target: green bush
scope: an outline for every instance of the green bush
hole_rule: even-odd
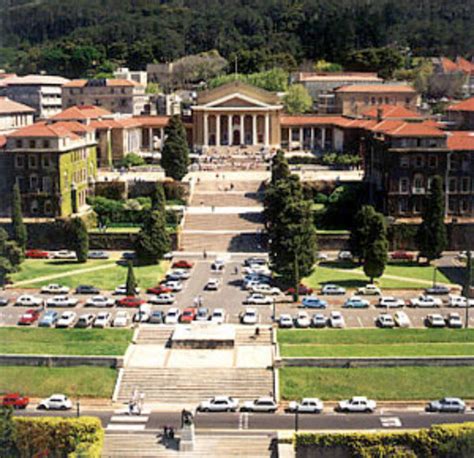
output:
[[[119,165],[122,167],[129,168],[144,165],[145,161],[142,157],[137,154],[133,153],[128,153],[122,160]]]

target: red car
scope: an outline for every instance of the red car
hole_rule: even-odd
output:
[[[299,286],[299,290],[298,294],[301,295],[311,295],[314,291],[313,289],[303,284],[300,284]],[[293,295],[295,291],[295,288],[291,287],[286,290],[286,294],[291,295]]]
[[[396,251],[391,254],[391,259],[394,260],[402,260],[413,261],[414,259],[414,255],[405,251]]]
[[[49,252],[36,249],[32,249],[30,250],[26,250],[25,255],[26,258],[35,259],[48,259],[49,257]]]
[[[159,295],[163,293],[171,293],[172,291],[172,289],[167,287],[163,285],[157,285],[157,286],[150,288],[147,289],[147,293],[150,294]]]
[[[3,396],[2,402],[2,406],[6,407],[9,406],[13,407],[15,409],[25,409],[29,403],[29,398],[25,396],[22,396],[18,393],[10,393],[12,394],[7,394]]]
[[[118,306],[127,307],[138,307],[146,302],[142,299],[137,297],[130,296],[122,298],[123,299],[117,300],[117,304]]]
[[[34,323],[39,319],[40,315],[40,311],[38,310],[32,309],[28,309],[27,311],[20,316],[18,323],[20,325],[30,325]]]
[[[196,314],[197,313],[195,308],[190,308],[192,307],[184,309],[184,310],[180,317],[180,321],[183,323],[188,323],[194,321]]]
[[[172,268],[190,269],[192,268],[194,264],[188,261],[184,260],[180,260],[178,261],[177,261],[172,264]]]

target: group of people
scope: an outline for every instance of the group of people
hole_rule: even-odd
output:
[[[145,396],[145,392],[139,392],[137,388],[135,388],[132,393],[132,395],[128,405],[128,411],[129,415],[141,415],[143,408]]]

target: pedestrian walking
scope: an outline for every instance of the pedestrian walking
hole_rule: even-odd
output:
[[[204,248],[203,253],[203,258],[206,259],[207,259],[207,252]]]

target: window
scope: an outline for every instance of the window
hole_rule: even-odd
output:
[[[33,214],[37,214],[39,209],[38,203],[37,200],[33,200],[31,203],[30,208],[30,212]]]
[[[423,189],[423,183],[424,181],[423,176],[418,174],[419,175],[415,175],[414,180],[414,189],[418,191]]]
[[[398,201],[398,205],[399,213],[407,213],[408,211],[408,203],[406,199],[404,198],[403,198]]]
[[[460,211],[461,213],[465,213],[469,212],[469,201],[466,199],[462,199],[460,202]]]
[[[38,159],[36,155],[32,155],[28,156],[28,164],[29,168],[36,169],[38,166]]]
[[[459,166],[459,157],[457,154],[453,154],[449,156],[449,169],[452,170],[457,170]]]
[[[16,148],[21,148],[22,146],[22,140],[16,140]]]
[[[43,168],[49,168],[51,165],[51,158],[49,154],[47,154],[42,156],[42,164]]]
[[[52,182],[51,177],[47,176],[42,178],[42,191],[46,193],[52,193]]]
[[[29,180],[30,182],[30,190],[33,191],[37,191],[38,189],[38,176],[36,175],[31,175]]]
[[[431,155],[430,154],[428,163],[430,168],[436,168],[437,166],[437,156],[433,155]]]
[[[376,104],[376,99],[377,98],[373,97],[371,99],[371,104],[374,105]]]
[[[53,209],[51,201],[50,202],[49,200],[44,203],[44,213],[47,215],[51,215],[53,213]]]
[[[428,178],[427,183],[427,189],[430,190],[431,190],[431,188],[432,182],[434,177],[432,176]]]
[[[410,104],[412,99],[410,97],[406,97],[405,99],[405,103],[408,105]]]
[[[422,208],[421,199],[419,198],[415,198],[413,204],[413,212],[416,213],[421,213]]]
[[[449,198],[448,201],[448,212],[451,213],[456,213],[457,209],[456,200],[455,198]]]
[[[15,158],[15,167],[18,168],[24,168],[24,156],[20,155],[16,155]]]
[[[449,188],[448,186],[449,192],[453,193],[457,191],[457,179],[455,178],[450,178],[449,181]]]
[[[408,168],[409,166],[409,156],[405,155],[404,155],[400,157],[400,166],[404,168]]]
[[[35,140],[30,140],[29,143],[29,148],[30,148],[34,149],[35,147]]]
[[[420,168],[422,168],[424,165],[424,157],[421,155],[417,155],[415,158],[415,167]]]
[[[16,183],[18,186],[20,190],[20,192],[24,192],[25,190],[25,181],[24,177],[16,177]]]
[[[409,191],[409,179],[407,178],[400,178],[399,183],[399,192],[402,193],[408,193]]]
[[[464,177],[462,178],[461,187],[461,191],[464,193],[469,193],[470,191],[471,185],[470,181],[471,181],[469,177]]]
[[[43,148],[50,148],[50,141],[48,140],[44,140],[43,143]]]

